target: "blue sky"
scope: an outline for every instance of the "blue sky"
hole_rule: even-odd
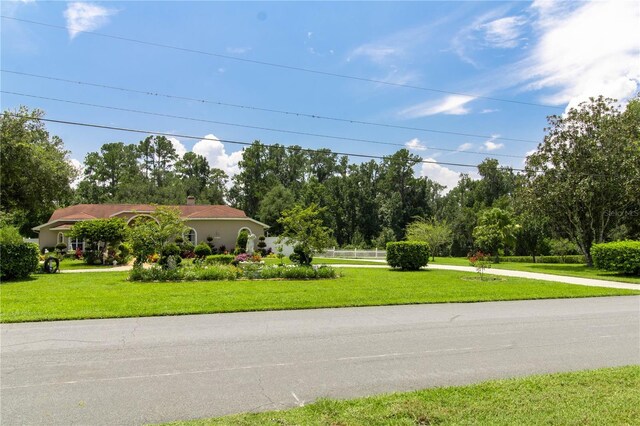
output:
[[[405,146],[424,158],[441,162],[477,164],[486,157],[496,157],[503,164],[519,168],[536,143],[501,139],[541,140],[547,115],[562,113],[566,107],[600,94],[624,100],[638,91],[640,76],[639,2],[321,2],[2,2],[1,30],[2,44],[2,90],[35,96],[193,118],[189,120],[121,111],[2,93],[2,110],[22,105],[44,109],[48,118],[195,136],[208,140],[175,139],[178,149],[204,154],[212,165],[234,174],[242,147],[215,140],[260,141],[370,155],[388,155]],[[51,133],[61,136],[75,161],[108,142],[137,143],[144,135],[58,124],[46,124]],[[474,137],[351,123],[222,106],[214,102],[303,113],[389,125],[482,135]],[[471,168],[426,163],[415,170],[451,187],[461,172],[475,172]],[[5,71],[10,71],[210,101],[183,100],[31,77]],[[387,145],[231,126],[222,122],[396,144]],[[366,79],[349,79],[240,61],[231,58],[266,62]],[[229,58],[97,36],[83,31],[93,32],[220,55]],[[65,28],[53,28],[19,20],[34,21]],[[540,105],[491,100],[486,97]]]

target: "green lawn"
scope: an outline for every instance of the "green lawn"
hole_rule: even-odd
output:
[[[553,264],[531,263],[509,262],[503,262],[496,264],[492,264],[491,269],[502,269],[542,273],[595,279],[640,284],[640,276],[632,276],[599,270],[582,264]],[[471,266],[467,258],[437,257],[435,261],[430,261],[430,264],[442,265]]]
[[[114,267],[111,265],[88,265],[85,261],[81,260],[71,259],[63,259],[60,263],[60,269],[63,270],[89,269],[107,269]]]
[[[493,381],[467,386],[429,389],[413,392],[390,394],[344,401],[323,399],[301,408],[193,421],[169,423],[178,426],[227,425],[341,425],[345,426],[386,425],[592,425],[637,425],[640,419],[640,366],[626,367],[528,377],[516,379]]]
[[[154,283],[128,282],[126,272],[115,272],[43,275],[36,275],[30,280],[2,283],[0,288],[1,322],[168,315],[270,310],[451,302],[467,302],[622,295],[640,294],[638,291],[580,286],[508,277],[495,281],[477,281],[477,274],[453,271],[431,270],[412,272],[401,272],[384,269],[353,269],[343,268],[341,278],[329,280],[303,281],[233,281]]]

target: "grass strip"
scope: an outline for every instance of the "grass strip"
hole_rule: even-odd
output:
[[[253,311],[390,305],[456,302],[469,302],[630,295],[639,295],[640,291],[574,285],[510,277],[489,281],[478,281],[475,273],[439,270],[427,270],[412,272],[402,272],[383,269],[354,269],[342,268],[342,278],[326,280],[258,280],[145,283],[127,281],[127,272],[116,272],[38,275],[28,280],[2,283],[0,287],[0,322],[14,322],[191,314]]]
[[[587,371],[533,376],[523,378],[492,381],[469,386],[437,388],[418,391],[383,395],[344,401],[323,399],[301,408],[252,414],[245,414],[209,419],[169,423],[174,426],[233,425],[340,425],[344,426],[389,425],[561,425],[626,425],[637,424],[640,417],[640,366],[628,366]]]

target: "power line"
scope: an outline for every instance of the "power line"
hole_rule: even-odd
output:
[[[59,78],[10,70],[0,69],[0,71],[13,74],[50,80],[82,85],[153,96],[197,102],[229,107],[282,114],[294,116],[348,123],[409,130],[433,133],[454,135],[486,139],[522,142],[537,144],[540,141],[505,137],[458,132],[416,127],[396,125],[335,117],[291,111],[280,110],[215,101],[161,93],[120,87],[82,81]]]
[[[210,123],[214,124],[275,132],[292,134],[330,139],[341,140],[402,147],[403,149],[408,147],[403,144],[373,140],[320,134],[290,130],[234,123],[174,115],[126,108],[102,105],[56,98],[40,96],[9,91],[0,90],[0,93],[10,94],[19,96],[86,106],[125,112],[129,112],[147,115],[185,120],[190,121]],[[471,151],[461,151],[452,149],[428,147],[423,148],[437,151],[441,151],[471,154],[487,155],[487,152]],[[493,154],[496,156],[524,159],[525,157],[506,154]]]
[[[112,39],[156,47],[165,48],[183,52],[192,53],[236,61],[278,68],[309,73],[326,76],[372,83],[438,93],[462,96],[475,99],[479,99],[523,105],[555,109],[564,109],[561,107],[551,105],[500,98],[465,93],[392,82],[344,74],[336,73],[289,65],[243,58],[195,49],[164,44],[108,34],[91,31],[83,30],[68,26],[64,26],[0,15],[2,18],[56,29],[71,30],[78,33],[82,33]]]
[[[111,130],[142,134],[147,134],[194,140],[205,140],[216,141],[245,146],[250,146],[254,143],[225,139],[216,139],[205,137],[172,133],[120,127],[72,121],[64,120],[41,118],[35,118],[27,115],[11,113],[6,113],[14,117],[30,119],[59,124]],[[351,153],[335,151],[330,150],[332,154],[340,155],[344,156],[383,160],[391,156],[385,156]],[[461,163],[441,162],[421,159],[420,163],[442,165],[477,168],[477,165]],[[293,149],[305,152],[314,153],[326,153],[326,150],[313,149],[294,146],[283,146],[284,148]],[[513,171],[526,171],[522,169],[506,167]],[[275,146],[272,144],[263,144],[261,145],[268,148]]]

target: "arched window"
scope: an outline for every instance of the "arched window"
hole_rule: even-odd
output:
[[[195,245],[197,244],[197,233],[194,228],[189,228],[189,229],[183,236],[185,240]]]
[[[156,221],[157,224],[158,222],[159,221],[152,216],[148,214],[137,214],[133,216],[127,221],[127,225],[131,226],[135,226],[136,222],[140,222],[148,220],[152,220]]]
[[[59,232],[57,236],[57,244],[65,243],[64,242],[64,234],[61,232]]]
[[[251,229],[247,227],[243,227],[239,229],[238,234],[239,236],[242,231],[246,231],[250,236],[253,233]]]

